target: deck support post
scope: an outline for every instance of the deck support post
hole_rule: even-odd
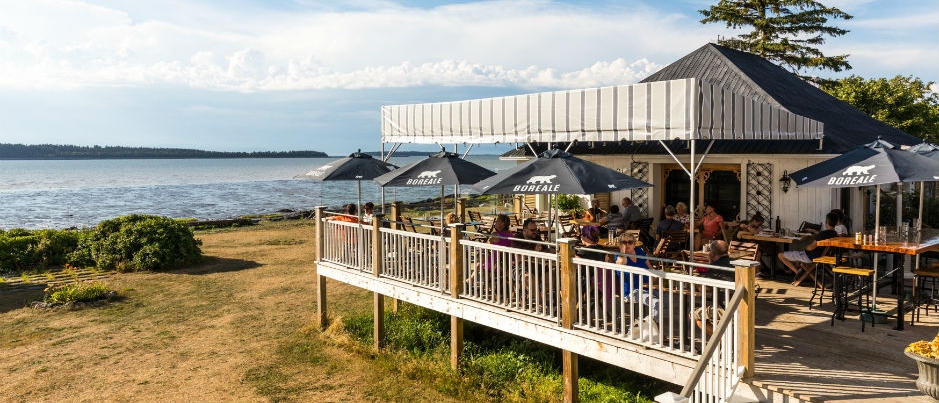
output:
[[[448,275],[449,279],[450,296],[455,299],[459,298],[463,291],[463,266],[463,248],[460,242],[462,238],[462,233],[464,229],[464,224],[458,223],[450,224],[450,244],[449,271]],[[463,354],[464,346],[463,319],[457,316],[451,315],[450,320],[451,333],[450,358],[451,367],[454,371],[459,370],[459,364]],[[462,207],[462,200],[460,200],[460,207]]]
[[[465,200],[463,199],[458,199],[457,204],[457,209],[456,213],[458,218],[460,222],[466,222],[466,207]]]
[[[317,308],[315,322],[317,327],[321,330],[325,330],[327,324],[326,291],[325,277],[320,276],[314,265],[315,276],[314,274],[315,297]],[[315,209],[315,218],[316,222],[315,229],[315,246],[316,260],[322,260],[324,249],[325,227],[324,223],[325,215],[325,206],[317,206]]]
[[[385,344],[384,307],[384,296],[377,292],[373,292],[373,316],[374,320],[373,337],[375,350],[379,350],[383,348]],[[384,261],[384,257],[381,233],[381,220],[376,218],[372,220],[373,231],[372,232],[372,264],[373,274],[376,278],[381,276]]]
[[[575,320],[577,300],[576,289],[576,283],[577,279],[576,268],[572,260],[574,256],[574,246],[578,240],[571,238],[558,239],[558,245],[561,301],[560,312],[562,329],[572,329]],[[562,350],[563,392],[564,403],[575,403],[579,402],[578,393],[578,355],[568,350]]]
[[[742,378],[746,379],[754,377],[755,353],[755,296],[756,292],[755,273],[760,264],[751,260],[749,265],[743,265],[739,260],[735,266],[735,285],[738,290],[741,286],[746,290],[746,294],[741,302],[737,312],[739,316],[738,360],[737,365],[744,368]]]

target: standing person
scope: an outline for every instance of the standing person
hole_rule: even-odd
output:
[[[623,224],[625,228],[629,228],[630,224],[643,218],[644,218],[638,206],[634,205],[632,201],[629,197],[624,197],[622,200],[622,204],[624,208],[623,213]]]
[[[676,211],[676,215],[675,213],[674,219],[680,222],[684,225],[685,229],[690,229],[690,217],[687,206],[684,202],[679,202],[675,205]]]
[[[812,263],[812,259],[822,256],[823,248],[818,248],[817,241],[837,237],[837,233],[834,229],[837,224],[837,215],[833,213],[827,213],[825,221],[825,229],[817,234],[815,239],[802,250],[798,251],[785,251],[778,254],[778,258],[791,272],[797,276],[801,270],[801,265],[796,263]]]
[[[363,223],[371,223],[374,216],[373,212],[374,208],[374,204],[371,202],[366,202],[363,207],[363,215],[362,219]]]
[[[696,239],[696,249],[700,248],[705,242],[712,240],[721,235],[724,224],[724,220],[717,212],[715,207],[712,203],[708,202],[705,205],[704,216],[696,222],[696,227],[701,230]]]

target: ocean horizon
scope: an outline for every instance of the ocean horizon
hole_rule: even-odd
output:
[[[68,160],[0,160],[0,228],[51,229],[91,227],[104,220],[131,214],[159,215],[174,218],[193,218],[201,221],[234,218],[250,215],[269,214],[284,210],[300,211],[311,210],[318,206],[334,207],[357,202],[357,183],[353,181],[319,182],[299,176],[338,157],[322,158],[148,159]],[[440,187],[431,186],[423,188],[386,188],[385,201],[413,202],[440,196]],[[496,155],[469,155],[467,159],[495,171],[516,165],[514,161],[500,161]],[[377,204],[381,202],[381,187],[371,180],[361,182],[362,202],[371,201]],[[389,162],[402,167],[423,157],[392,157]],[[467,186],[460,186],[460,194],[477,193]],[[450,186],[445,193],[454,193]]]

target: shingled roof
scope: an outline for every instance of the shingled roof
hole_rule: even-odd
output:
[[[717,141],[711,151],[712,154],[767,153],[782,154],[842,154],[880,138],[895,144],[911,145],[921,143],[921,139],[888,125],[873,118],[804,81],[797,76],[758,56],[714,44],[707,44],[665,67],[640,82],[647,82],[694,78],[720,85],[732,91],[824,123],[824,135],[823,148],[819,151],[817,142],[739,141]],[[658,154],[664,152],[661,146],[623,143],[599,147],[594,144],[575,144],[570,151],[576,154]],[[532,152],[525,147],[506,152],[505,157],[521,157]]]

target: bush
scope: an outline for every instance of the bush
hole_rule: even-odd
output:
[[[22,271],[32,269],[44,269],[48,267],[63,265],[68,261],[67,256],[78,244],[80,233],[76,231],[66,230],[49,230],[49,229],[33,231],[22,229],[13,229],[4,232],[0,229],[0,271]]]
[[[201,259],[201,241],[195,239],[191,229],[182,223],[166,217],[139,215],[131,215],[103,221],[91,231],[79,237],[78,248],[75,252],[69,255],[69,263],[83,265],[94,264],[103,269],[115,269],[121,271],[161,270],[176,268],[185,264],[196,262]]]
[[[106,284],[95,281],[90,282],[74,283],[56,286],[50,286],[45,291],[44,302],[55,305],[82,302],[91,302],[109,298],[114,294]]]

